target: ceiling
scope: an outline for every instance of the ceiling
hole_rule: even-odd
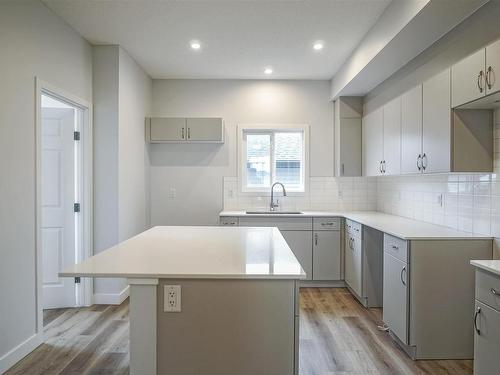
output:
[[[92,44],[119,44],[154,78],[187,78],[256,79],[267,77],[275,79],[330,79],[382,14],[391,0],[282,0],[278,1],[258,0],[180,0],[176,1],[160,0],[41,0],[67,22]],[[313,43],[318,40],[324,41],[324,48],[320,51],[312,50]],[[201,44],[201,49],[197,51],[190,49],[191,40],[198,40]],[[273,74],[269,76],[264,75],[264,67],[272,66]]]

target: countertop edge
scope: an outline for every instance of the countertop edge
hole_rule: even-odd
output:
[[[307,276],[305,275],[271,275],[273,276],[265,275],[252,275],[222,274],[224,275],[216,274],[162,274],[140,273],[102,273],[98,272],[94,273],[82,272],[58,272],[59,277],[86,277],[93,278],[97,277],[106,278],[145,279],[227,279],[250,280],[305,280]]]
[[[500,260],[495,260],[499,263],[497,267],[493,267],[488,265],[484,263],[486,261],[484,260],[472,260],[471,259],[470,264],[475,267],[489,272],[494,274],[498,276],[500,276]],[[492,260],[485,260],[488,262],[492,262]]]

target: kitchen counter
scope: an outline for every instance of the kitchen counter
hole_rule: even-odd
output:
[[[488,271],[497,275],[500,276],[500,260],[471,260],[470,264],[478,268]]]
[[[492,236],[488,235],[474,234],[457,230],[443,226],[410,219],[398,216],[372,211],[301,211],[301,214],[270,214],[264,213],[260,214],[248,214],[244,211],[222,211],[218,216],[225,217],[272,217],[276,218],[285,217],[305,218],[324,217],[343,217],[386,233],[406,240],[420,240],[461,239],[465,240],[484,239],[492,239]]]
[[[256,279],[305,279],[305,273],[277,228],[237,228],[182,226],[170,226],[168,227],[155,227],[125,241],[78,264],[68,267],[60,273],[60,276],[143,278],[215,278]],[[258,266],[265,263],[265,267]]]

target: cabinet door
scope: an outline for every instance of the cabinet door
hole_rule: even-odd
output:
[[[345,281],[354,292],[361,297],[362,260],[361,252],[362,250],[361,245],[361,241],[358,237],[349,236],[349,240],[350,239],[346,245],[345,252]]]
[[[307,280],[312,280],[313,271],[312,260],[312,231],[282,231],[281,232],[287,243],[299,262],[302,266],[307,275]]]
[[[186,136],[188,141],[215,142],[223,142],[223,120],[220,118],[188,118],[186,123],[187,129]]]
[[[362,162],[361,157],[362,153],[361,146],[362,133],[361,118],[341,118],[339,121],[339,128],[337,145],[339,148],[339,168],[338,175],[343,176],[361,176],[361,168]]]
[[[340,280],[340,231],[318,231],[313,233],[313,280]]]
[[[403,343],[408,344],[408,288],[407,284],[408,276],[408,264],[402,261],[385,252],[384,251],[383,303],[383,321],[387,324],[390,329]]]
[[[422,85],[419,85],[403,94],[401,100],[401,131],[402,135],[401,140],[402,144],[401,165],[401,174],[421,173],[420,158],[422,151]]]
[[[423,162],[424,168],[423,173],[450,172],[451,141],[451,118],[450,95],[450,70],[448,69],[423,83],[423,152],[424,158]]]
[[[486,47],[486,94],[490,94],[500,90],[500,40]]]
[[[151,118],[150,127],[150,142],[171,142],[182,141],[186,139],[186,133],[185,129],[186,123],[186,118]]]
[[[498,374],[498,357],[500,353],[500,313],[488,306],[476,300],[475,309],[475,319],[474,348],[474,375],[481,375]]]
[[[384,163],[383,167],[385,175],[395,175],[400,174],[401,168],[401,97],[397,97],[386,104],[383,108],[383,159]]]
[[[380,108],[368,114],[363,118],[362,125],[362,143],[363,147],[362,151],[363,157],[363,170],[365,176],[372,176],[381,175],[381,162],[383,158],[383,108]]]
[[[485,95],[485,50],[484,48],[469,56],[452,66],[452,108],[466,103],[472,101]]]

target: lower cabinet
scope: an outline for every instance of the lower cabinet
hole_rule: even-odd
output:
[[[340,280],[341,276],[340,253],[340,231],[316,231],[313,235],[312,260],[313,258],[313,280]]]
[[[474,358],[474,374],[479,375],[498,374],[498,357],[500,354],[500,312],[492,308],[487,305],[476,300],[475,311]]]
[[[408,264],[388,253],[384,251],[384,273],[383,284],[384,288],[383,299],[383,320],[391,330],[403,343],[408,344],[408,284]]]
[[[362,278],[362,249],[361,238],[347,234],[345,237],[346,242],[345,245],[345,281],[354,292],[361,298],[362,292],[361,288]]]
[[[307,280],[312,280],[313,272],[313,253],[311,244],[313,240],[313,236],[311,231],[291,231],[281,230],[282,235],[288,244],[290,248],[302,266],[307,275]]]

